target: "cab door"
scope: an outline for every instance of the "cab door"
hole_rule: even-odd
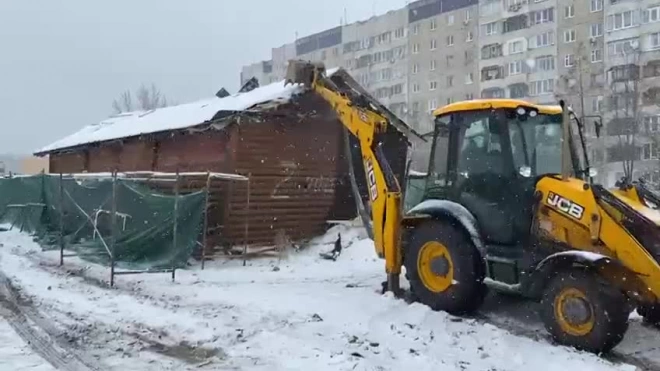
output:
[[[520,241],[521,220],[525,215],[526,196],[528,185],[520,184],[520,177],[513,161],[511,150],[511,140],[506,117],[501,111],[493,112],[489,110],[463,113],[453,115],[451,124],[452,138],[449,148],[453,159],[449,165],[449,177],[451,181],[451,198],[466,207],[476,218],[485,242],[490,245],[518,245]]]

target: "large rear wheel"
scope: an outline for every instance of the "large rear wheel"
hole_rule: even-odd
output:
[[[448,222],[438,221],[431,221],[418,226],[412,233],[404,259],[404,265],[406,269],[406,277],[410,283],[413,297],[417,300],[435,310],[442,310],[455,315],[467,314],[476,311],[482,304],[487,291],[484,281],[485,269],[479,252],[464,232]]]
[[[546,328],[555,340],[559,343],[594,353],[605,353],[609,351],[621,342],[628,327],[628,305],[624,294],[603,280],[595,273],[584,270],[576,270],[560,271],[554,276],[544,292],[541,302],[541,315]]]

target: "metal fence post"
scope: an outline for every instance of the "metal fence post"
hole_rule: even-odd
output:
[[[111,217],[111,246],[110,250],[111,268],[110,286],[113,287],[114,286],[115,264],[115,251],[116,229],[116,220],[117,198],[116,189],[117,175],[117,171],[115,170],[112,176],[112,194]]]
[[[176,254],[177,246],[178,221],[178,213],[179,191],[179,172],[178,168],[176,172],[175,187],[174,212],[173,219],[174,217],[173,226],[173,238],[172,242],[174,251]],[[171,278],[173,283],[175,280],[175,273],[176,269],[175,267],[176,263],[173,259],[172,266],[172,274]]]
[[[59,227],[60,237],[59,241],[60,245],[60,266],[63,266],[64,260],[64,250],[65,246],[64,239],[64,208],[63,185],[63,175],[60,171],[59,178]]]
[[[207,241],[208,225],[209,203],[211,188],[210,190],[211,182],[211,176],[210,172],[207,172],[206,191],[205,205],[204,210],[203,231],[202,242],[202,256],[201,269],[204,270],[205,266],[206,255]]]
[[[245,212],[245,225],[243,253],[243,266],[246,266],[247,256],[248,234],[249,217],[250,205],[250,182],[251,174],[248,174],[247,184],[246,189],[247,187],[247,192]]]

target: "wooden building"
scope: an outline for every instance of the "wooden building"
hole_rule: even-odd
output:
[[[346,147],[344,130],[330,106],[318,96],[295,86],[284,87],[283,81],[243,93],[145,112],[135,112],[119,115],[89,126],[38,151],[37,156],[49,155],[49,169],[51,173],[105,172],[115,171],[144,171],[179,172],[206,171],[247,175],[250,179],[249,240],[250,245],[266,246],[274,243],[276,236],[283,233],[292,240],[306,239],[322,233],[330,220],[343,220],[356,218],[356,206],[351,190],[347,157],[349,147],[362,196],[367,196],[361,157],[354,138],[349,138],[351,146]],[[213,254],[222,246],[242,245],[243,241],[247,196],[245,182],[215,182],[211,188],[207,255]],[[408,135],[417,135],[392,115],[395,125],[388,134],[385,152],[402,185],[409,155]],[[337,73],[356,84],[345,72],[340,69]],[[187,187],[203,187],[199,183]]]

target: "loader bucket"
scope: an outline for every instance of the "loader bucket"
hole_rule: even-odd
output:
[[[300,60],[291,60],[288,65],[285,80],[285,86],[289,84],[302,84],[308,87],[311,87],[317,77],[325,72],[325,68],[323,64]]]

